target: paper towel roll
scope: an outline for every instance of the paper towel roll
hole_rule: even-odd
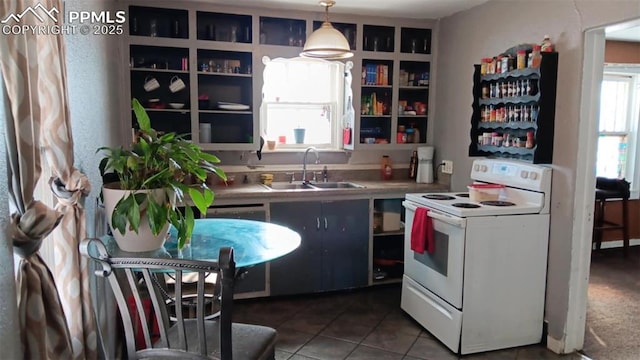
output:
[[[199,126],[199,139],[200,143],[210,143],[211,141],[211,124],[209,123],[200,123]]]

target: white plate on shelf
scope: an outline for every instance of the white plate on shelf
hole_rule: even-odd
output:
[[[174,109],[181,109],[183,108],[185,104],[183,103],[169,103],[169,106]]]
[[[227,110],[233,110],[238,111],[243,110],[247,110],[250,108],[249,105],[235,103],[225,102],[218,102],[218,106],[220,109]]]

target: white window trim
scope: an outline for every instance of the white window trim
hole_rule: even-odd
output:
[[[303,103],[306,105],[313,105],[330,104],[332,109],[331,114],[331,144],[279,144],[273,152],[298,152],[303,151],[310,146],[312,146],[319,150],[325,151],[344,152],[341,135],[343,118],[345,112],[347,87],[351,86],[351,82],[343,81],[342,86],[338,86],[333,90],[337,92],[336,97],[337,101],[330,103],[321,103],[313,102]],[[300,58],[287,59],[283,58],[269,59],[266,55],[262,60],[265,65],[270,61],[285,61],[289,60],[298,61],[313,61],[334,63],[339,65],[342,73],[346,75],[346,72],[351,71],[353,64],[320,59]],[[264,101],[261,103],[260,116],[260,132],[263,137],[266,127],[266,113],[268,105],[277,104],[297,104],[294,102],[282,102]],[[352,95],[352,90],[348,88],[348,93]],[[264,85],[264,73],[263,75],[263,87]],[[263,99],[264,97],[264,89],[263,91]]]
[[[629,116],[627,120],[627,132],[599,132],[599,134],[608,135],[614,135],[627,134],[627,174],[633,174],[625,178],[631,182],[631,198],[636,199],[640,198],[640,157],[637,153],[640,148],[640,144],[638,143],[640,127],[640,65],[634,64],[605,64],[604,75],[603,80],[613,77],[620,76],[632,76],[629,104]]]

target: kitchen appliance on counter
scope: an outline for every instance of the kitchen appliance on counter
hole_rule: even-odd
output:
[[[433,183],[434,180],[433,175],[433,162],[434,148],[431,146],[422,146],[417,148],[418,162],[418,168],[416,180],[417,183]]]
[[[477,183],[501,184],[498,200],[477,202],[469,201],[469,193],[408,193],[405,198],[405,222],[404,269],[401,308],[455,353],[466,354],[540,343],[542,336],[545,294],[549,221],[549,208],[552,170],[547,167],[512,160],[496,159],[479,159],[474,161],[470,178]],[[423,241],[424,231],[413,233],[415,212],[424,215],[425,210],[431,227],[426,227],[431,243],[423,253],[412,250],[417,242]]]

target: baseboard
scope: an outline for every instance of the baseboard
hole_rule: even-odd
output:
[[[623,240],[615,240],[611,241],[603,241],[601,244],[601,249],[623,247]],[[640,245],[640,239],[630,239],[629,244],[630,242],[630,246],[635,246]]]
[[[547,338],[546,342],[547,348],[548,349],[557,354],[563,354],[564,352],[564,345],[565,345],[563,340],[557,340],[550,336],[545,337]]]

